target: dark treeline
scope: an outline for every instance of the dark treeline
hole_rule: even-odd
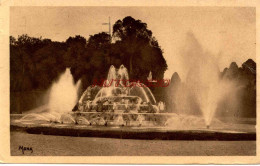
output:
[[[219,107],[218,108],[218,114],[219,116],[223,116],[227,114],[232,115],[239,117],[252,117],[256,118],[257,113],[256,106],[256,64],[252,59],[248,59],[247,61],[243,63],[241,67],[237,67],[239,66],[234,62],[232,62],[228,68],[225,68],[221,74],[222,79],[225,79],[237,82],[239,88],[238,89],[236,93],[237,94],[229,94],[229,96],[222,100]],[[238,103],[234,105],[230,104],[231,103],[232,103],[235,97],[234,98],[235,95],[238,99],[237,101]]]
[[[84,89],[88,86],[91,85],[94,79],[102,79],[106,78],[109,67],[113,65],[118,68],[122,64],[126,66],[129,71],[130,78],[138,80],[145,80],[147,77],[150,71],[152,71],[154,79],[162,79],[167,66],[162,50],[157,41],[153,35],[151,30],[147,29],[147,24],[133,18],[129,16],[117,21],[113,26],[113,33],[112,37],[108,34],[104,32],[92,35],[87,39],[82,36],[69,37],[65,42],[58,42],[47,39],[31,37],[25,34],[18,37],[17,39],[11,36],[10,37],[10,88],[11,92],[22,92],[36,90],[47,90],[52,84],[66,68],[70,68],[72,74],[76,83],[80,79],[82,83],[82,89]]]

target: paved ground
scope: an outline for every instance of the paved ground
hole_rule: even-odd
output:
[[[22,132],[12,131],[11,134],[11,155],[25,155],[48,156],[110,156],[114,155],[149,156],[153,155],[180,156],[205,156],[212,155],[217,156],[256,155],[256,141],[187,141],[165,140],[143,140],[121,139],[106,138],[84,137],[51,136],[45,135],[30,134]],[[24,154],[19,150],[19,146],[30,147],[34,150],[32,154],[31,151],[25,151]]]

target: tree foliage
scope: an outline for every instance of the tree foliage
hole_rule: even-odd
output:
[[[119,54],[122,60],[128,68],[130,73],[130,77],[142,80],[146,79],[150,71],[152,71],[154,79],[162,79],[163,75],[167,68],[166,62],[163,56],[163,52],[160,47],[156,39],[152,35],[152,31],[147,28],[147,24],[128,16],[122,20],[118,20],[113,27],[113,36],[118,39],[116,43],[117,49],[113,50],[118,52],[115,54]]]
[[[11,91],[26,91],[38,89],[47,89],[68,66],[70,69],[75,81],[81,80],[83,89],[92,84],[94,79],[106,79],[108,70],[111,65],[118,67],[122,64],[126,66],[129,70],[131,79],[137,79],[141,80],[146,79],[150,71],[152,71],[154,79],[161,79],[167,67],[162,51],[151,30],[147,29],[147,24],[135,19],[131,17],[127,17],[122,20],[118,20],[113,27],[113,38],[108,34],[104,32],[92,35],[87,39],[82,36],[69,37],[65,42],[55,42],[49,39],[46,39],[31,37],[25,34],[20,36],[16,39],[10,35],[10,57],[11,87]]]
[[[48,88],[51,84],[60,74],[67,67],[63,63],[63,56],[65,53],[65,47],[64,43],[54,42],[48,39],[34,38],[30,37],[27,35],[19,36],[17,40],[13,37],[10,37],[10,81],[11,91],[25,91],[39,89],[44,89]]]

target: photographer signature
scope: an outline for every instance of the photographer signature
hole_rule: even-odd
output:
[[[25,150],[26,151],[31,151],[32,154],[33,152],[33,151],[32,147],[25,147],[20,145],[18,150],[21,150],[24,155]]]

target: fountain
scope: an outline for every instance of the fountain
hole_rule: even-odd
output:
[[[196,103],[200,109],[197,112],[193,111],[197,114],[201,114],[205,122],[205,125],[208,130],[215,119],[215,113],[217,109],[219,102],[223,99],[230,94],[235,94],[239,88],[235,81],[227,80],[221,78],[217,58],[209,52],[203,49],[201,45],[192,33],[187,33],[187,42],[185,42],[185,46],[181,52],[183,60],[183,68],[187,70],[186,76],[186,80],[184,80],[184,84],[185,88],[179,89],[175,92],[177,96],[185,94],[188,96],[192,96],[195,104]],[[189,105],[190,98],[186,98],[182,101],[177,98],[175,102],[177,106],[185,105]],[[191,106],[191,109],[194,109],[194,106]],[[235,104],[234,102],[229,104]]]
[[[103,86],[89,86],[80,98],[77,105],[77,109],[71,111],[77,102],[77,92],[80,82],[75,85],[73,79],[68,68],[64,73],[63,73],[57,83],[52,84],[48,107],[46,110],[40,113],[35,113],[26,115],[19,121],[29,123],[35,123],[48,122],[66,124],[72,124],[102,126],[160,126],[169,127],[174,129],[203,128],[205,125],[208,130],[211,120],[207,116],[203,118],[184,114],[166,113],[162,102],[159,102],[158,106],[156,105],[156,101],[150,89],[140,82],[128,82],[129,78],[127,69],[122,64],[117,70],[113,65],[109,68],[107,79],[103,82]],[[203,87],[199,84],[192,84],[198,87]],[[207,106],[202,104],[205,108]],[[203,123],[204,120],[207,123]],[[217,122],[219,126],[221,124]]]
[[[40,113],[31,113],[27,114],[20,119],[21,122],[32,123],[49,122],[60,123],[71,121],[76,122],[73,118],[69,113],[71,112],[71,108],[73,108],[77,101],[77,89],[79,88],[80,82],[80,81],[75,85],[73,81],[72,75],[70,74],[70,70],[68,67],[63,74],[62,74],[56,83],[55,81],[51,87],[50,93],[49,100],[48,104],[46,105]]]
[[[45,110],[39,113],[31,113],[24,116],[20,119],[11,121],[11,126],[25,129],[29,133],[44,133],[56,135],[87,136],[126,138],[151,139],[229,139],[255,139],[255,132],[253,129],[248,132],[242,132],[235,127],[231,128],[231,124],[227,125],[218,120],[211,117],[205,120],[205,116],[201,117],[185,114],[179,114],[167,112],[162,102],[160,102],[156,106],[156,101],[150,89],[140,82],[128,82],[129,76],[126,68],[122,65],[117,69],[113,66],[110,67],[107,78],[104,82],[102,86],[93,85],[88,87],[77,102],[77,92],[80,82],[75,85],[68,68],[61,76],[57,83],[54,83],[51,89],[50,100]],[[226,129],[229,129],[227,134]]]
[[[156,121],[150,119],[155,119],[152,114],[158,112],[158,108],[156,105],[156,101],[154,97],[149,88],[142,84],[138,82],[128,82],[129,78],[127,69],[122,65],[117,69],[112,65],[109,70],[107,78],[104,82],[102,87],[99,87],[100,89],[93,100],[91,100],[87,97],[91,95],[92,88],[97,88],[91,86],[84,92],[79,101],[79,109],[77,113],[80,114],[90,121],[93,121],[97,116],[99,117],[97,120],[101,119],[104,120],[106,125],[126,125],[130,126],[137,125],[144,125],[145,122],[147,125],[156,124]],[[89,115],[93,115],[90,117]],[[91,125],[94,123],[90,123]]]
[[[68,67],[65,72],[66,73],[63,73],[57,83],[54,83],[51,88],[51,91],[49,99],[48,107],[50,111],[50,112],[57,113],[69,113],[74,106],[77,101],[77,91],[80,84],[80,80],[75,86],[72,75],[70,74],[70,70]]]

